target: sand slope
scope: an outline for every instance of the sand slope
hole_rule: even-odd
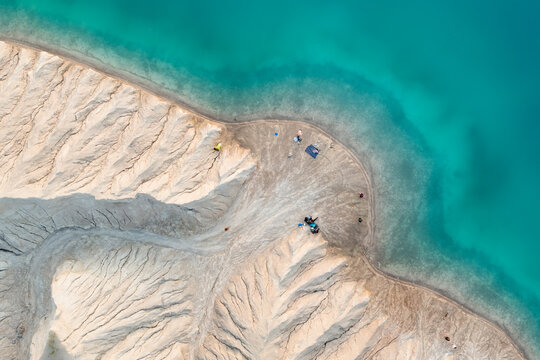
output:
[[[203,119],[140,89],[54,55],[0,42],[0,283],[0,359],[518,359],[522,356],[503,332],[426,289],[401,283],[376,273],[364,260],[363,251],[373,246],[373,207],[368,176],[353,155],[318,129],[292,122],[258,122],[226,125]],[[296,224],[307,214],[318,216],[322,234],[314,235]],[[303,152],[306,143],[316,143],[322,151],[316,161]],[[301,147],[291,140],[300,126],[306,134]],[[222,153],[211,149],[218,142],[224,143]],[[358,192],[368,195],[359,200]]]

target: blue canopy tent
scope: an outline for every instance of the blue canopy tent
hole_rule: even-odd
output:
[[[316,158],[319,153],[319,151],[314,145],[310,144],[305,150],[306,154],[307,153],[314,158]]]

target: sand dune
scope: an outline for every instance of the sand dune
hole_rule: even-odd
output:
[[[517,359],[523,357],[504,332],[427,289],[393,280],[375,271],[362,256],[373,247],[373,200],[370,196],[370,180],[356,158],[322,131],[302,123],[268,121],[226,125],[200,117],[129,84],[51,54],[0,42],[0,277],[0,359]],[[322,232],[316,235],[297,225],[307,215],[318,216]],[[322,152],[316,160],[303,152],[307,143],[316,143]],[[300,147],[291,140],[300,126],[304,132],[304,143]],[[217,142],[224,144],[221,153],[212,149]]]

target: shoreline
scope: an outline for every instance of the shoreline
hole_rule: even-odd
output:
[[[523,359],[528,359],[525,349],[522,348],[506,328],[494,320],[492,320],[478,313],[464,304],[460,303],[441,291],[424,284],[411,281],[393,274],[386,273],[375,266],[368,258],[367,254],[361,253],[356,261],[362,261],[372,272],[389,280],[411,288],[420,288],[436,298],[446,301],[450,303],[470,316],[478,320],[497,331],[501,332],[510,339],[513,346]],[[373,210],[374,198],[372,184],[373,180],[355,153],[333,136],[329,134],[324,130],[315,125],[298,120],[278,119],[267,120],[262,119],[238,122],[240,124],[250,122],[262,122],[260,123],[283,122],[295,123],[304,126],[313,128],[327,136],[336,143],[341,145],[346,152],[355,160],[363,172],[368,184],[370,194],[370,207]],[[376,215],[372,210],[372,215],[370,219],[370,224],[372,231],[368,234],[373,240],[374,236],[375,223],[374,220]],[[220,120],[208,119],[211,121],[221,122]],[[351,257],[350,253],[344,255]]]
[[[368,183],[369,189],[369,205],[372,210],[372,215],[369,220],[370,231],[369,235],[370,241],[374,241],[375,231],[374,195],[373,188],[373,178],[359,159],[359,155],[354,152],[347,143],[339,140],[316,124],[310,123],[314,119],[298,119],[270,116],[264,117],[248,116],[239,120],[218,120],[203,109],[191,106],[184,101],[181,97],[169,90],[160,87],[147,78],[137,76],[129,71],[113,68],[108,70],[106,64],[90,57],[84,59],[85,54],[74,54],[66,50],[34,44],[17,39],[0,36],[0,40],[19,46],[50,53],[63,59],[92,69],[97,72],[113,78],[137,88],[147,91],[162,99],[173,103],[197,116],[213,122],[224,124],[225,126],[255,122],[273,123],[288,122],[299,124],[304,127],[310,127],[322,133],[344,148],[360,167]],[[444,294],[442,290],[437,290],[421,283],[410,281],[398,276],[386,273],[369,261],[369,254],[361,254],[357,260],[365,263],[373,273],[384,277],[390,280],[409,287],[424,289],[433,296],[451,303],[469,315],[481,321],[509,338],[516,351],[526,360],[526,352],[511,335],[507,329],[496,321],[454,300],[448,295]]]

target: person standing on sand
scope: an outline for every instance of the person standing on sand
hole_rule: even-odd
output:
[[[315,222],[318,218],[317,216],[314,220],[311,216],[306,216],[308,217],[305,217],[304,221],[309,225],[314,224]]]
[[[303,134],[301,129],[299,129],[297,133],[297,137],[296,138],[298,142],[298,144],[300,144],[302,140],[302,136]]]

